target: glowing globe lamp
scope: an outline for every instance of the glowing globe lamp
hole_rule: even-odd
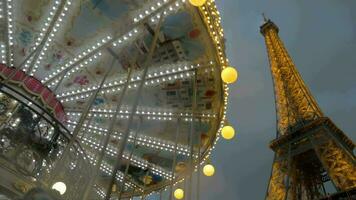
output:
[[[57,182],[53,184],[52,189],[58,191],[62,196],[66,191],[66,187],[65,183],[61,182]]]
[[[231,126],[224,126],[222,129],[221,134],[223,138],[229,140],[233,138],[235,134],[235,131],[233,127]]]
[[[203,171],[204,175],[210,177],[214,175],[215,171],[215,169],[213,165],[209,164],[208,164],[204,166]]]
[[[232,67],[227,67],[222,71],[221,76],[222,80],[226,83],[229,84],[233,83],[237,80],[238,76],[238,73],[236,69]]]
[[[183,199],[184,195],[184,191],[183,190],[178,188],[178,190],[177,188],[174,192],[174,197],[177,199]]]
[[[201,6],[205,4],[207,0],[189,0],[189,1],[193,6],[197,6],[197,7]]]

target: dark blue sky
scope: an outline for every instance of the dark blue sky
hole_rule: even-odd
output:
[[[356,27],[356,1],[352,0],[254,0],[217,0],[218,7],[222,15],[222,21],[227,41],[227,53],[232,65],[237,67],[240,73],[240,80],[230,88],[228,115],[229,120],[236,128],[238,136],[234,141],[226,141],[220,140],[211,158],[217,169],[216,175],[212,178],[203,178],[202,199],[207,200],[258,200],[264,198],[267,183],[270,173],[273,154],[268,147],[268,142],[276,136],[275,109],[271,77],[263,38],[258,31],[262,21],[261,13],[263,12],[280,27],[280,35],[296,64],[298,69],[317,100],[325,115],[329,116],[349,136],[355,141],[356,137]]]

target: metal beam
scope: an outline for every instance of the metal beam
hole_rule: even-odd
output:
[[[149,53],[148,53],[144,67],[145,67],[142,75],[140,84],[137,91],[136,96],[134,99],[132,110],[131,114],[132,113],[135,113],[138,106],[139,101],[141,94],[148,70],[149,63],[151,63],[152,57],[155,50],[160,29],[163,19],[164,18],[162,14],[155,30],[155,34],[151,45]],[[122,157],[129,135],[129,133],[133,119],[133,114],[129,116],[128,124],[124,132],[123,140],[122,141],[119,146],[118,155],[114,170],[113,176],[106,195],[105,200],[109,200],[111,195],[111,189],[115,181],[114,177],[119,169]]]

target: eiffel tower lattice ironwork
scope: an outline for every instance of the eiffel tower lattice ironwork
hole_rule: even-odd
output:
[[[355,156],[353,152],[355,145],[329,118],[325,117],[298,72],[292,60],[278,35],[279,30],[277,26],[270,20],[265,19],[265,23],[259,28],[265,39],[274,86],[276,110],[277,114],[277,136],[275,140],[271,141],[270,146],[275,153],[270,180],[268,186],[266,200],[311,200],[324,198],[328,195],[324,186],[326,182],[332,183],[339,195],[343,193],[344,199],[352,199],[356,198],[355,190],[356,186],[356,171]]]

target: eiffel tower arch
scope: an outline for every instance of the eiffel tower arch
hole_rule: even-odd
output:
[[[270,147],[275,153],[273,162],[271,176],[268,185],[266,196],[266,200],[300,200],[331,199],[343,199],[347,200],[356,199],[356,164],[355,156],[353,152],[355,146],[354,142],[327,117],[322,112],[314,98],[302,79],[278,34],[279,28],[270,20],[265,19],[265,23],[259,28],[265,39],[274,88],[277,119],[277,138],[270,142]],[[326,187],[328,183],[333,186],[337,190],[333,194],[329,194]]]

